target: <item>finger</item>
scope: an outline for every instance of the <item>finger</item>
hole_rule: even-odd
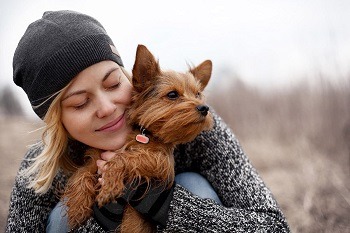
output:
[[[107,162],[108,161],[100,160],[100,159],[96,161],[96,165],[101,168],[104,167]]]
[[[104,161],[108,161],[110,160],[117,155],[116,154],[116,153],[111,151],[107,151],[102,153],[101,154],[101,159],[106,160]]]
[[[98,174],[102,174],[105,170],[105,166],[107,162],[103,160],[98,160],[97,159],[96,164],[98,168],[97,174],[98,172]]]
[[[104,182],[103,178],[98,178],[98,182],[102,185],[104,184]]]

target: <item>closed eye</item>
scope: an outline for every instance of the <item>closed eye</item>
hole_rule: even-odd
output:
[[[107,88],[105,89],[109,90],[113,90],[116,89],[120,86],[121,82],[118,82],[118,83]]]
[[[83,109],[86,105],[87,107],[88,102],[89,104],[90,99],[87,99],[87,100],[80,104],[74,106],[73,105],[74,109],[78,110]]]

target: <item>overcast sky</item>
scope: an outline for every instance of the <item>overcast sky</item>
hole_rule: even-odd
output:
[[[94,1],[74,0],[7,0],[0,0],[0,87],[12,83],[12,57],[18,42],[29,24],[41,17],[44,11],[53,10],[70,9],[91,15],[101,22],[114,42],[122,57],[127,70],[132,68],[137,44],[145,44],[159,60],[161,67],[183,71],[187,67],[186,63],[198,64],[206,59],[212,59],[214,67],[213,83],[226,83],[223,71],[237,75],[249,84],[265,87],[278,87],[292,84],[301,79],[311,79],[321,73],[331,80],[339,80],[350,77],[350,0],[210,0],[145,1],[127,0]]]

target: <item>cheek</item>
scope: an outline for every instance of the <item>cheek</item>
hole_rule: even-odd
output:
[[[128,84],[123,91],[123,103],[124,101],[125,105],[129,105],[131,103],[131,99],[132,93],[133,88],[131,84]]]
[[[77,140],[81,141],[81,137],[84,137],[84,135],[87,135],[87,132],[92,123],[83,115],[85,114],[79,114],[71,112],[64,112],[63,110],[62,117],[62,122],[64,126],[70,135]]]

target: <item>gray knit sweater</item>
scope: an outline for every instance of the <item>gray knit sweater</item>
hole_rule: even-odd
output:
[[[218,194],[224,206],[218,205],[214,201],[197,197],[179,185],[176,184],[168,215],[167,227],[158,231],[166,232],[290,232],[289,227],[281,211],[271,193],[250,163],[233,134],[220,117],[214,113],[214,129],[201,134],[192,142],[179,146],[174,154],[176,162],[176,173],[187,171],[193,171],[198,172],[208,179]],[[33,190],[26,188],[28,179],[18,175],[16,178],[11,197],[6,232],[45,232],[46,224],[50,212],[59,200],[59,190],[63,188],[66,182],[66,178],[62,173],[58,173],[49,191],[42,195],[35,194]],[[103,232],[102,228],[98,225],[94,219],[90,218],[87,223],[79,228],[77,232]],[[40,147],[33,147],[27,152],[19,170],[26,168],[30,163],[29,159],[37,156],[40,152]]]

